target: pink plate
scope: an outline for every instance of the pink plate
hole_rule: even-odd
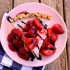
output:
[[[36,3],[32,2],[33,3],[28,3],[22,4],[11,10],[8,14],[9,15],[12,17],[13,17],[17,14],[23,11],[33,12],[37,12],[44,13],[48,14],[52,16],[52,21],[51,19],[48,26],[50,27],[55,24],[58,23],[62,26],[65,32],[64,34],[59,35],[59,37],[55,44],[56,49],[57,48],[55,53],[53,55],[45,57],[44,55],[41,61],[36,59],[32,62],[33,61],[26,61],[22,59],[19,57],[18,56],[16,53],[11,51],[8,47],[7,36],[10,32],[12,28],[11,24],[5,19],[7,18],[3,18],[2,20],[1,29],[1,41],[3,48],[9,57],[18,63],[23,65],[35,67],[38,66],[40,66],[51,63],[53,61],[57,58],[59,58],[57,57],[61,54],[65,47],[67,39],[67,31],[66,26],[61,16],[52,8],[46,5],[40,3]]]

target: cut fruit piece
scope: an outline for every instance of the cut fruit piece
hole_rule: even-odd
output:
[[[23,54],[23,55],[27,54],[27,52],[23,46],[19,49],[19,52]]]
[[[51,40],[54,42],[58,39],[58,35],[54,34],[51,36]]]
[[[10,41],[8,45],[10,47],[8,48],[12,51],[15,51],[15,49]]]
[[[53,33],[58,34],[63,34],[64,32],[64,31],[60,24],[54,24],[56,25],[52,26],[52,29]]]
[[[33,24],[32,22],[34,21],[30,20],[26,23],[26,27],[23,29],[27,32],[28,31],[32,28]]]
[[[10,33],[7,38],[8,42],[10,42],[15,39],[15,37],[13,33]]]
[[[49,37],[52,36],[53,33],[51,28],[48,28],[47,31],[47,33]]]
[[[47,56],[51,55],[56,52],[54,51],[56,50],[45,49],[41,49],[40,52],[42,55]]]
[[[31,38],[36,37],[36,34],[33,26],[25,35],[25,37],[30,37]]]
[[[31,44],[33,42],[33,38],[25,38],[25,42],[26,46],[27,44]]]
[[[46,37],[44,41],[45,44],[47,45],[51,43],[50,38],[51,37]]]
[[[27,57],[24,55],[23,55],[19,52],[17,52],[18,56],[23,59],[27,61],[29,60],[29,57]]]
[[[18,35],[18,37],[22,38],[22,32],[20,30],[15,28],[16,29],[12,29],[11,33],[13,33],[17,35]]]
[[[36,18],[34,20],[33,18],[33,23],[38,30],[42,30],[42,25],[40,21]]]
[[[34,49],[35,47],[35,45],[33,44],[29,44],[31,45],[27,45],[26,48],[30,51]]]

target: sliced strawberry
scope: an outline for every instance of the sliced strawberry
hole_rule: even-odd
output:
[[[33,24],[32,22],[34,21],[30,20],[26,23],[26,27],[23,29],[27,32],[28,31],[32,28]]]
[[[49,37],[52,36],[53,33],[51,28],[48,28],[47,31],[47,33]]]
[[[54,51],[56,50],[45,49],[41,49],[40,52],[42,55],[47,56],[51,55],[56,52]]]
[[[51,37],[46,37],[44,41],[45,44],[47,45],[51,43],[50,38]]]
[[[12,29],[11,33],[13,33],[17,35],[18,35],[18,37],[22,38],[22,32],[20,30],[15,28],[16,29]]]
[[[36,37],[35,31],[33,27],[25,34],[25,37],[30,37],[31,38]]]
[[[42,30],[42,25],[40,21],[36,18],[34,20],[33,18],[33,23],[38,30]]]
[[[50,44],[46,46],[48,49],[55,49],[55,47],[51,44]]]
[[[18,56],[23,59],[27,61],[30,59],[24,55],[23,55],[19,52],[17,52]]]
[[[51,40],[54,42],[58,39],[58,35],[54,34],[51,36]]]
[[[61,25],[59,24],[55,24],[53,27],[52,25],[52,29],[53,33],[58,34],[63,34],[64,32],[64,31]]]
[[[21,46],[19,47],[24,46],[24,44],[23,40],[19,40],[19,46]]]
[[[25,42],[26,46],[27,44],[31,44],[33,42],[33,38],[25,38]]]
[[[8,45],[10,50],[15,51],[14,47],[10,41]]]

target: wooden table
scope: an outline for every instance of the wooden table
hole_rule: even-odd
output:
[[[70,42],[69,44],[70,40],[70,36],[69,38],[70,32],[69,33],[70,25],[70,0],[0,0],[0,23],[3,15],[3,14],[5,11],[9,11],[13,8],[20,4],[22,4],[28,2],[36,2],[43,3],[52,7],[58,11],[61,16],[62,16],[66,23],[68,31],[68,39],[66,47],[63,52],[58,59],[57,59],[53,62],[47,65],[46,64],[45,70],[70,70]],[[61,47],[62,47],[62,46],[61,45]]]

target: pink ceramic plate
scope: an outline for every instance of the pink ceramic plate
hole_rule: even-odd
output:
[[[50,27],[55,24],[58,23],[62,26],[65,32],[64,34],[60,35],[59,36],[58,40],[56,41],[55,46],[57,48],[55,53],[53,55],[45,57],[43,56],[42,60],[41,61],[36,59],[32,62],[33,61],[26,61],[22,59],[19,57],[18,56],[16,53],[11,51],[8,47],[7,36],[10,32],[12,28],[11,24],[9,24],[9,22],[5,19],[7,18],[3,18],[2,20],[1,31],[1,41],[3,48],[9,57],[15,61],[23,65],[37,67],[35,66],[40,66],[51,63],[53,61],[61,54],[65,47],[67,39],[67,31],[66,26],[62,18],[55,10],[48,6],[40,3],[36,3],[32,2],[33,3],[28,3],[22,4],[18,6],[9,12],[8,15],[11,15],[9,16],[13,17],[20,12],[24,11],[33,12],[39,12],[48,14],[52,16],[52,20],[49,22],[48,26]]]

